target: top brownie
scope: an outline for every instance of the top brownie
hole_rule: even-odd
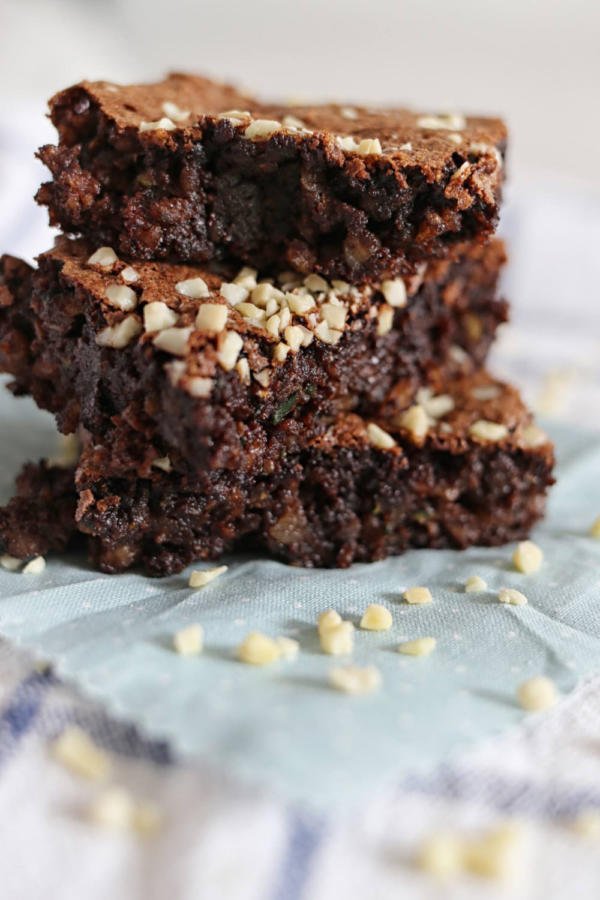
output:
[[[39,189],[37,200],[49,208],[51,222],[71,233],[80,233],[96,245],[111,245],[127,258],[200,262],[230,258],[263,269],[281,266],[355,281],[412,273],[419,261],[447,256],[465,240],[483,240],[493,231],[498,218],[507,135],[505,125],[498,119],[341,105],[299,106],[260,103],[230,87],[196,76],[174,73],[158,84],[123,86],[102,82],[82,82],[54,96],[49,111],[60,136],[58,146],[46,145],[38,153],[54,178]]]

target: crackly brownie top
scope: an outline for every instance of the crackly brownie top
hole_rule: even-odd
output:
[[[122,86],[106,82],[82,82],[56,95],[50,102],[52,117],[65,144],[77,143],[86,137],[71,129],[70,112],[81,113],[92,103],[119,132],[136,128],[149,140],[169,143],[172,135],[179,133],[192,137],[200,137],[205,127],[226,123],[237,133],[254,141],[281,135],[292,136],[296,142],[314,145],[314,137],[329,151],[368,157],[384,155],[402,165],[419,167],[430,181],[437,180],[452,161],[452,156],[458,149],[463,155],[492,156],[499,169],[507,137],[506,127],[500,119],[464,115],[459,113],[419,112],[401,108],[376,108],[345,104],[301,105],[264,103],[239,92],[234,88],[199,76],[173,73],[159,83]]]

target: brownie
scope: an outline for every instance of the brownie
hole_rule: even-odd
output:
[[[124,421],[155,446],[158,457],[172,455],[196,467],[236,467],[254,464],[247,454],[248,440],[265,442],[281,421],[317,411],[323,420],[346,410],[369,416],[381,404],[394,383],[402,385],[407,403],[424,381],[435,383],[482,364],[498,326],[507,317],[507,304],[496,296],[498,275],[505,258],[501,241],[469,246],[458,260],[433,261],[410,278],[390,280],[359,288],[337,281],[330,283],[313,274],[304,279],[289,272],[257,286],[254,272],[219,274],[212,269],[160,263],[126,264],[106,249],[94,254],[87,244],[60,237],[54,249],[39,256],[37,271],[10,257],[2,259],[3,284],[0,288],[0,369],[15,376],[12,388],[17,394],[31,393],[38,405],[55,413],[60,430],[69,433],[82,425],[99,440],[106,440],[116,421]]]
[[[194,560],[211,560],[230,550],[261,550],[296,565],[345,567],[356,561],[374,561],[410,548],[464,548],[471,545],[496,545],[525,537],[543,512],[547,488],[552,484],[553,450],[548,438],[534,425],[516,390],[482,372],[450,382],[444,395],[421,389],[418,405],[402,410],[401,392],[393,392],[375,422],[342,412],[324,433],[315,429],[312,417],[283,422],[266,447],[248,446],[248,453],[262,462],[253,469],[207,470],[192,474],[159,468],[130,469],[130,457],[121,458],[118,441],[107,446],[87,439],[73,478],[78,501],[72,529],[88,535],[91,559],[104,572],[118,572],[136,564],[155,576],[177,572]],[[0,515],[0,544],[11,554],[20,556],[23,545],[32,553],[43,553],[53,545],[40,538],[35,503],[39,490],[27,491],[28,478],[39,477],[31,467],[21,479],[20,494]],[[282,453],[284,445],[299,446],[285,433],[302,428],[305,436],[303,449]],[[122,446],[130,447],[128,434],[122,435]],[[40,475],[52,473],[43,464]],[[38,540],[33,547],[29,532]]]
[[[417,262],[447,256],[460,242],[485,239],[493,231],[498,218],[507,135],[504,123],[498,119],[450,114],[433,115],[399,108],[378,109],[345,105],[300,106],[262,103],[229,87],[193,75],[173,74],[157,84],[121,86],[104,82],[83,82],[58,93],[50,102],[50,116],[59,133],[59,144],[42,147],[39,154],[53,178],[41,187],[36,199],[49,208],[51,222],[69,233],[84,235],[94,246],[110,245],[126,258],[198,262],[230,258],[261,268],[292,268],[304,274],[316,272],[356,283],[413,272]]]

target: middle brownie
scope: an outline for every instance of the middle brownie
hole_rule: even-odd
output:
[[[383,402],[391,387],[401,385],[407,405],[423,383],[442,386],[449,378],[482,366],[498,325],[507,319],[507,304],[497,297],[497,281],[505,256],[502,241],[494,240],[484,246],[466,245],[458,260],[427,263],[416,276],[356,288],[339,281],[326,282],[321,276],[284,273],[265,279],[252,270],[230,271],[161,263],[121,261],[109,247],[95,250],[82,242],[59,237],[55,247],[39,257],[37,270],[11,257],[2,258],[0,290],[0,370],[13,374],[12,391],[31,394],[39,405],[55,413],[60,429],[67,434],[82,426],[97,440],[107,440],[118,420],[153,442],[163,466],[229,468],[238,466],[250,443],[256,448],[282,420],[316,411],[325,423],[329,417],[348,410],[367,416]]]

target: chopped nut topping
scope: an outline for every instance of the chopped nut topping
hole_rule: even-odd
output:
[[[344,137],[340,136],[336,136],[335,140],[340,149],[347,152],[352,152],[357,150],[359,145],[352,136],[348,136]]]
[[[269,369],[265,368],[259,372],[253,373],[254,378],[264,389],[268,388],[270,381],[271,375]]]
[[[192,332],[192,328],[188,327],[184,328],[169,327],[164,329],[157,333],[153,340],[153,344],[160,350],[170,353],[177,356],[183,356],[187,353],[189,338]]]
[[[354,627],[352,623],[348,621],[342,621],[338,624],[332,624],[327,627],[319,628],[320,646],[324,653],[331,655],[348,655],[352,653],[354,645]]]
[[[331,283],[333,288],[337,293],[342,295],[349,294],[352,290],[351,285],[347,282],[337,279],[332,279]]]
[[[541,567],[543,560],[543,553],[540,547],[531,541],[526,541],[519,543],[513,554],[513,562],[517,570],[525,574],[531,574],[537,572]]]
[[[304,284],[307,289],[313,293],[327,292],[330,288],[329,283],[320,275],[313,273],[304,278]]]
[[[275,120],[261,119],[256,119],[245,129],[244,136],[251,140],[257,140],[270,137],[270,136],[281,128],[281,123]]]
[[[304,296],[288,293],[286,298],[290,311],[297,315],[304,315],[315,308],[315,303],[314,298],[310,295]]]
[[[600,539],[600,515],[592,524],[589,531],[590,536],[596,539]]]
[[[423,407],[427,415],[434,420],[442,417],[453,410],[455,405],[454,399],[448,394],[433,395],[429,388],[422,388],[416,394],[417,403]]]
[[[471,396],[475,399],[482,401],[485,401],[497,398],[500,394],[500,388],[496,385],[485,385],[471,389]]]
[[[475,575],[468,577],[465,583],[465,593],[477,593],[482,592],[487,590],[488,586],[485,580],[479,576]]]
[[[235,124],[239,124],[246,119],[251,118],[251,114],[249,111],[237,110],[228,110],[218,114],[218,119],[227,119],[231,120]]]
[[[329,671],[329,677],[330,682],[333,687],[348,694],[357,695],[369,693],[378,689],[381,685],[381,676],[380,671],[373,665],[364,667],[352,666],[337,667]]]
[[[522,444],[528,448],[534,448],[542,445],[548,442],[548,436],[542,429],[532,423],[530,426],[525,427],[522,433]]]
[[[220,335],[217,357],[219,363],[225,371],[229,371],[233,369],[237,361],[243,345],[243,341],[241,337],[237,332],[230,331],[226,331]]]
[[[125,285],[117,284],[111,284],[105,290],[105,295],[110,304],[114,307],[126,312],[134,310],[138,303],[138,299],[137,295],[133,289]]]
[[[498,593],[498,598],[499,602],[510,605],[520,606],[528,603],[527,597],[524,594],[517,590],[512,588],[502,588]]]
[[[125,282],[129,283],[133,283],[139,279],[139,275],[137,271],[131,266],[127,266],[120,272],[120,276]]]
[[[273,353],[273,357],[276,362],[283,363],[292,349],[284,342],[279,342],[275,347]]]
[[[68,726],[52,744],[50,748],[53,758],[73,773],[90,780],[97,781],[105,779],[110,773],[112,767],[109,756],[94,743],[87,733],[76,726]]]
[[[377,334],[380,336],[384,335],[390,332],[393,326],[394,310],[390,305],[383,305],[379,308],[378,315]]]
[[[285,328],[284,335],[287,343],[292,351],[297,352],[303,343],[303,333],[300,327],[291,325]]]
[[[269,282],[261,282],[252,290],[251,297],[253,303],[259,306],[265,306],[268,301],[272,299],[282,300],[284,296],[284,293]]]
[[[203,399],[208,397],[211,395],[214,385],[214,379],[207,377],[195,376],[187,379],[186,385],[186,389],[190,396],[199,399]]]
[[[388,450],[396,446],[396,442],[392,436],[375,423],[368,423],[366,430],[366,435],[369,443],[378,449],[384,450]]]
[[[343,332],[338,330],[332,329],[326,322],[322,321],[317,326],[314,332],[317,338],[318,338],[324,343],[332,345],[336,345],[343,336]]]
[[[101,247],[97,250],[88,258],[87,263],[89,265],[99,265],[103,267],[111,267],[119,260],[114,250],[110,247],[106,246],[107,247]]]
[[[204,587],[223,574],[227,571],[228,567],[224,565],[210,569],[196,570],[192,571],[189,578],[189,587],[196,589]]]
[[[366,609],[360,621],[360,628],[367,630],[378,631],[389,630],[393,623],[392,615],[389,609],[379,604],[370,604]]]
[[[181,123],[190,117],[191,113],[189,110],[182,110],[174,103],[170,101],[165,101],[162,105],[162,110],[169,119],[176,123]]]
[[[340,107],[340,115],[344,118],[353,120],[358,118],[358,111],[351,107]]]
[[[29,575],[39,575],[46,569],[46,562],[43,556],[37,556],[26,563],[22,570],[22,574]]]
[[[517,690],[517,698],[520,705],[524,710],[531,711],[540,711],[545,710],[555,705],[558,700],[558,692],[556,686],[552,680],[544,676],[538,676],[527,680],[520,685]]]
[[[272,336],[277,338],[279,334],[281,326],[281,320],[279,315],[274,314],[267,320],[266,325],[266,329]]]
[[[246,357],[238,360],[235,367],[241,382],[244,384],[249,385],[251,380],[249,363]]]
[[[361,140],[356,149],[356,152],[360,155],[382,155],[382,147],[378,138],[373,139],[365,139]]]
[[[196,317],[195,324],[196,329],[201,331],[220,332],[224,329],[227,321],[228,309],[224,304],[210,303],[205,303],[199,309]]]
[[[249,267],[243,267],[234,279],[234,283],[246,288],[246,289],[250,290],[254,289],[257,285],[256,279],[258,274],[256,270]]]
[[[277,636],[275,641],[279,649],[281,658],[287,660],[295,659],[298,655],[300,647],[299,643],[297,640],[284,636]]]
[[[101,346],[105,346],[117,349],[121,349],[129,344],[142,330],[142,326],[141,322],[137,316],[130,315],[114,326],[110,326],[99,332],[96,336],[96,343]]]
[[[62,435],[58,435],[58,445],[56,453],[47,459],[47,465],[52,467],[61,468],[68,468],[76,464],[79,460],[81,449],[81,444],[79,438],[76,434]]]
[[[18,570],[22,564],[22,560],[16,558],[7,554],[2,554],[4,555],[0,555],[0,567],[8,571],[14,572]]]
[[[462,134],[456,132],[452,132],[447,135],[447,139],[458,145],[462,143],[463,139]]]
[[[314,334],[307,328],[301,325],[296,326],[301,330],[303,337],[302,343],[304,347],[308,346],[313,342],[314,338]]]
[[[508,429],[505,425],[482,419],[479,419],[470,426],[469,433],[472,437],[485,442],[499,442],[508,436]]]
[[[407,293],[404,281],[400,278],[388,280],[384,280],[381,284],[381,291],[387,302],[391,306],[396,308],[405,306],[407,302]]]
[[[235,307],[237,312],[246,319],[250,320],[254,320],[258,322],[262,321],[266,315],[265,310],[250,302],[241,302]]]
[[[438,643],[434,637],[423,637],[401,643],[398,648],[398,652],[402,654],[418,657],[431,655]]]
[[[447,115],[429,116],[423,116],[418,118],[416,123],[417,127],[430,130],[442,130],[459,131],[465,128],[466,124],[466,119],[461,115],[445,114]]]
[[[310,133],[310,131],[307,127],[306,124],[299,119],[291,115],[285,115],[282,120],[282,125],[286,128],[292,130],[301,131],[306,133]]]
[[[426,587],[416,586],[407,588],[403,593],[403,599],[408,603],[412,605],[414,604],[418,605],[431,603],[433,599],[430,590]]]
[[[460,366],[466,366],[469,362],[469,357],[465,350],[460,345],[452,344],[449,351],[451,357],[456,364]]]
[[[499,166],[503,166],[503,160],[500,151],[494,146],[479,142],[474,142],[469,145],[468,151],[473,154],[487,156],[493,156]]]
[[[164,457],[153,459],[152,466],[161,470],[165,472],[170,472],[172,469],[171,459],[167,456]]]
[[[186,374],[187,366],[184,361],[174,360],[164,364],[164,370],[167,374],[171,385],[175,387],[179,385],[182,377]]]
[[[270,664],[281,658],[281,649],[277,641],[260,632],[250,632],[237,649],[237,656],[240,661],[252,665],[260,666]]]
[[[249,295],[249,289],[240,284],[234,283],[222,283],[220,287],[220,294],[225,300],[233,306],[246,300]]]
[[[199,299],[208,297],[210,294],[207,284],[201,277],[194,277],[176,283],[175,288],[178,293],[184,296],[194,299]]]
[[[204,637],[204,632],[202,627],[198,622],[187,626],[176,632],[173,637],[173,644],[174,648],[179,655],[190,656],[198,655],[203,651]]]
[[[346,320],[347,311],[345,306],[340,306],[329,303],[324,303],[321,308],[321,314],[324,321],[333,329],[343,330]]]
[[[342,623],[342,619],[339,613],[333,609],[329,609],[320,614],[317,620],[317,627],[319,634],[329,629]]]
[[[412,152],[413,148],[413,147],[411,142],[407,142],[402,144],[399,146],[399,149],[407,152]]]
[[[144,306],[143,311],[144,330],[147,332],[155,332],[170,328],[176,324],[178,317],[176,313],[172,310],[162,301],[152,301]]]
[[[169,117],[163,117],[156,121],[142,121],[139,126],[139,131],[144,132],[158,130],[164,130],[168,131],[176,129],[175,123]]]
[[[414,440],[420,441],[424,439],[429,429],[429,421],[426,413],[423,407],[419,404],[415,404],[401,414],[398,420],[400,426],[406,429],[412,436]]]

